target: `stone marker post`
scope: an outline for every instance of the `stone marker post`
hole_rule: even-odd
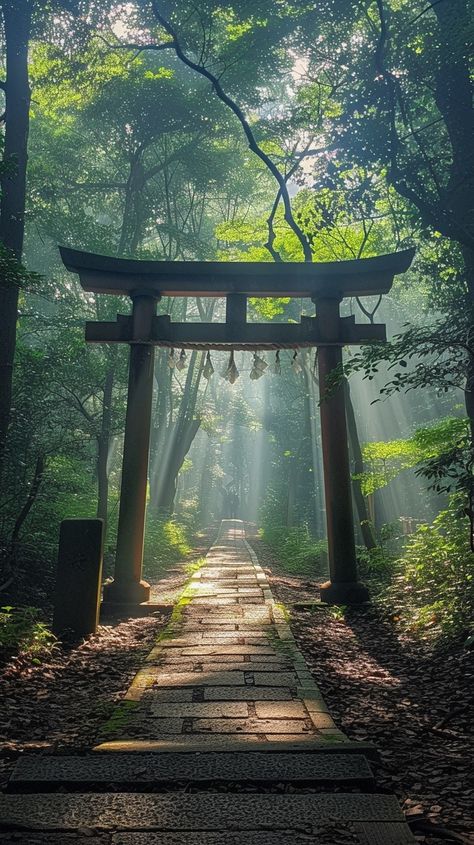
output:
[[[321,433],[322,445],[330,580],[320,587],[321,600],[334,604],[351,604],[369,600],[368,589],[358,581],[356,553],[353,523],[352,496],[344,392],[343,384],[332,388],[330,377],[336,368],[342,367],[342,345],[338,345],[340,324],[339,298],[317,298],[316,303],[318,325],[322,339],[333,345],[320,345],[318,358],[319,374]]]
[[[137,605],[148,600],[150,592],[149,584],[142,580],[142,573],[150,433],[152,408],[154,361],[154,347],[151,343],[153,318],[156,312],[157,294],[146,291],[135,291],[130,294],[133,301],[132,324],[132,341],[130,348],[129,379],[123,457],[118,531],[114,581],[104,587],[104,602],[108,605]]]
[[[53,622],[53,630],[55,634],[61,635],[68,631],[80,637],[96,632],[99,618],[100,596],[102,573],[103,547],[103,534],[104,528],[102,519],[66,519],[61,522]]]

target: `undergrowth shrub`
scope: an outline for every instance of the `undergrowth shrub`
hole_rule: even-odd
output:
[[[327,574],[327,541],[313,539],[306,526],[301,526],[289,528],[281,525],[275,525],[266,523],[260,530],[260,536],[274,551],[285,570],[291,574],[309,576],[313,577]]]
[[[367,580],[376,583],[379,587],[390,582],[393,574],[394,564],[394,556],[383,544],[371,549],[361,546],[357,546],[356,550],[359,576],[361,580]]]
[[[56,646],[57,639],[42,620],[42,611],[34,607],[21,607],[17,608],[9,606],[0,607],[0,649],[10,652],[29,655],[35,663],[40,663],[42,658],[50,654]]]
[[[474,591],[474,556],[470,548],[468,519],[462,514],[462,504],[458,496],[452,496],[447,509],[440,512],[432,524],[422,524],[408,540],[403,556],[396,562],[393,580],[389,591],[400,620],[412,630],[430,632],[434,636],[464,633],[468,635],[473,623]]]
[[[144,578],[161,578],[171,564],[181,560],[191,552],[189,534],[185,527],[174,519],[150,515],[147,519],[144,554]]]

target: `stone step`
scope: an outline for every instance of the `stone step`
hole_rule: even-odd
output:
[[[343,824],[336,822],[322,822],[313,827],[313,834],[307,834],[296,830],[246,832],[244,838],[241,832],[222,831],[217,833],[185,832],[158,833],[150,832],[95,833],[93,829],[86,829],[82,832],[40,833],[34,832],[6,834],[7,839],[0,832],[0,843],[10,845],[337,845],[397,845],[414,845],[415,841],[407,825],[399,822],[370,822],[366,823],[352,822]]]
[[[215,794],[203,792],[198,794],[134,794],[127,797],[119,793],[90,794],[86,793],[9,794],[0,796],[0,830],[31,832],[89,831],[93,834],[103,832],[131,832],[129,837],[122,835],[115,840],[116,845],[137,845],[137,836],[142,832],[142,842],[148,845],[152,841],[149,834],[155,834],[155,843],[197,843],[209,845],[217,841],[209,834],[219,834],[219,842],[235,842],[236,833],[246,833],[238,841],[243,843],[258,842],[247,834],[258,834],[259,845],[263,842],[262,832],[272,832],[272,842],[291,843],[298,841],[294,836],[307,835],[309,842],[330,845],[338,838],[327,839],[323,827],[328,824],[354,835],[354,845],[381,845],[411,843],[415,840],[408,837],[404,819],[394,796],[350,793],[298,795]],[[394,827],[398,834],[398,839],[393,838]],[[33,842],[32,835],[24,841]]]
[[[366,758],[361,755],[343,753],[335,754],[305,752],[299,753],[225,752],[213,753],[150,754],[93,754],[85,756],[60,756],[26,755],[19,759],[12,773],[9,783],[9,791],[17,791],[30,788],[34,785],[36,791],[55,788],[60,785],[86,786],[98,784],[131,785],[192,782],[197,784],[210,783],[278,783],[333,784],[349,786],[369,786],[373,784],[373,775]]]
[[[151,739],[122,739],[105,741],[93,748],[96,753],[171,753],[240,752],[247,753],[262,752],[266,754],[274,752],[288,752],[349,753],[362,754],[372,759],[378,756],[375,746],[370,743],[354,742],[346,741],[337,734],[329,733],[316,740],[314,735],[273,735],[271,739],[259,740],[257,736],[250,734],[238,737],[230,735],[195,734],[165,735]]]

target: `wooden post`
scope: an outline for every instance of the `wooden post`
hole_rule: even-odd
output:
[[[369,599],[368,589],[358,581],[353,519],[350,469],[347,434],[344,388],[342,383],[335,388],[330,384],[330,377],[336,368],[342,367],[342,346],[337,344],[339,337],[339,298],[317,298],[316,303],[318,324],[322,341],[332,342],[332,345],[320,345],[319,352],[320,412],[327,528],[330,581],[320,586],[321,600],[333,604],[349,604],[365,602]]]
[[[137,291],[130,294],[133,300],[132,324],[133,328],[130,355],[128,392],[124,444],[117,546],[114,581],[104,587],[104,603],[109,606],[119,604],[138,605],[149,600],[150,585],[141,579],[142,573],[149,449],[153,388],[154,347],[150,342],[152,334],[152,322],[156,312],[157,294],[146,291]]]
[[[226,296],[226,333],[228,341],[238,339],[242,336],[242,329],[245,329],[247,317],[247,297],[242,294],[237,294],[233,293]]]
[[[53,619],[53,631],[60,636],[67,633],[82,637],[96,632],[98,623],[102,569],[103,543],[103,519],[66,519],[61,523]]]

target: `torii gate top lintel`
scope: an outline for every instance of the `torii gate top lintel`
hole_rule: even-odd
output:
[[[304,263],[300,262],[232,262],[200,261],[156,261],[127,259],[94,254],[60,246],[61,257],[67,269],[79,274],[82,287],[87,291],[117,295],[131,295],[136,289],[145,288],[163,296],[191,296],[224,297],[235,292],[253,297],[346,297],[388,293],[392,285],[394,276],[405,272],[413,261],[414,249],[374,257],[340,261]]]

